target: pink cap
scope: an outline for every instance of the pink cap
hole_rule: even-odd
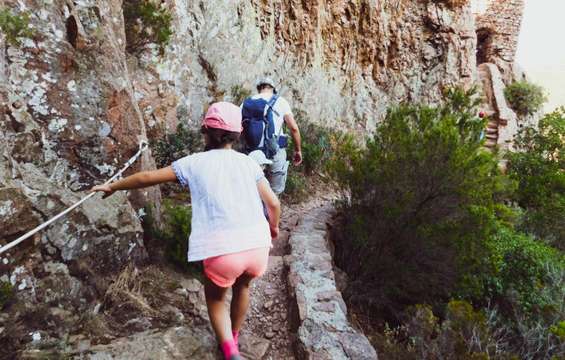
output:
[[[243,129],[242,126],[242,116],[240,108],[233,104],[228,102],[218,102],[212,104],[209,108],[203,122],[203,126],[211,128],[215,128],[233,132],[241,133]]]

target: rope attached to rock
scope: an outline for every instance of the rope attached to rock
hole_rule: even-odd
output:
[[[47,227],[54,222],[63,217],[86,201],[97,194],[92,192],[57,215],[11,242],[4,246],[0,247],[0,254],[5,252],[16,246],[33,235]],[[122,169],[115,174],[103,184],[107,185],[111,183],[123,174],[141,155],[148,147],[148,143],[145,141],[141,141],[139,145],[139,150],[127,161]]]

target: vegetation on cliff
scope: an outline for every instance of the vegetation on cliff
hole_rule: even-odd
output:
[[[153,43],[158,45],[162,52],[169,41],[173,33],[172,24],[172,14],[166,9],[156,2],[149,0],[125,0],[123,4],[123,9],[126,33],[126,48],[128,52],[135,54],[140,52],[144,49],[146,45]]]
[[[7,8],[3,8],[5,9],[0,9],[0,28],[6,37],[6,41],[10,44],[14,46],[19,45],[21,38],[25,37],[29,37],[33,36],[33,32],[29,25],[29,13],[25,12],[18,14]]]
[[[507,100],[512,108],[520,115],[525,116],[532,115],[541,110],[544,103],[548,100],[542,87],[524,80],[515,82],[506,87],[504,93]]]
[[[524,210],[520,227],[525,231],[532,234],[542,241],[545,241],[560,249],[565,251],[565,222],[563,218],[565,211],[565,107],[546,115],[536,127],[528,127],[521,130],[515,140],[515,147],[518,151],[507,154],[509,162],[508,175],[519,184],[513,198]]]
[[[404,105],[392,108],[364,147],[358,147],[351,142],[334,154],[331,167],[335,179],[347,195],[343,199],[341,224],[336,237],[336,261],[353,278],[346,292],[349,302],[382,327],[374,339],[379,347],[390,348],[384,358],[435,358],[447,354],[458,354],[462,356],[518,356],[522,358],[535,358],[536,354],[559,355],[563,351],[558,329],[565,315],[564,293],[565,256],[550,244],[559,245],[563,221],[563,183],[562,140],[565,136],[565,117],[559,112],[546,116],[539,129],[527,128],[517,138],[518,153],[510,155],[508,176],[499,170],[497,155],[484,150],[481,132],[485,125],[476,115],[475,93],[456,89],[446,93],[446,103],[440,106]],[[385,323],[391,324],[395,330],[386,330]]]

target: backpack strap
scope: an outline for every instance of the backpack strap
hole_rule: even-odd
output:
[[[272,96],[270,100],[269,100],[265,109],[265,116],[269,109],[278,116],[279,116],[278,112],[274,110],[274,106],[279,97],[276,93],[275,95]]]

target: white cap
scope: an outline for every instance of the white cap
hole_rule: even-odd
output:
[[[274,90],[275,94],[276,92],[276,87],[274,82],[272,78],[268,77],[264,77],[259,79],[258,79],[256,83],[256,87],[258,88],[262,85],[267,85],[271,86]]]
[[[271,165],[273,162],[271,160],[267,159],[263,151],[259,150],[255,150],[248,154],[249,158],[250,157],[257,162],[260,166],[265,165]]]

